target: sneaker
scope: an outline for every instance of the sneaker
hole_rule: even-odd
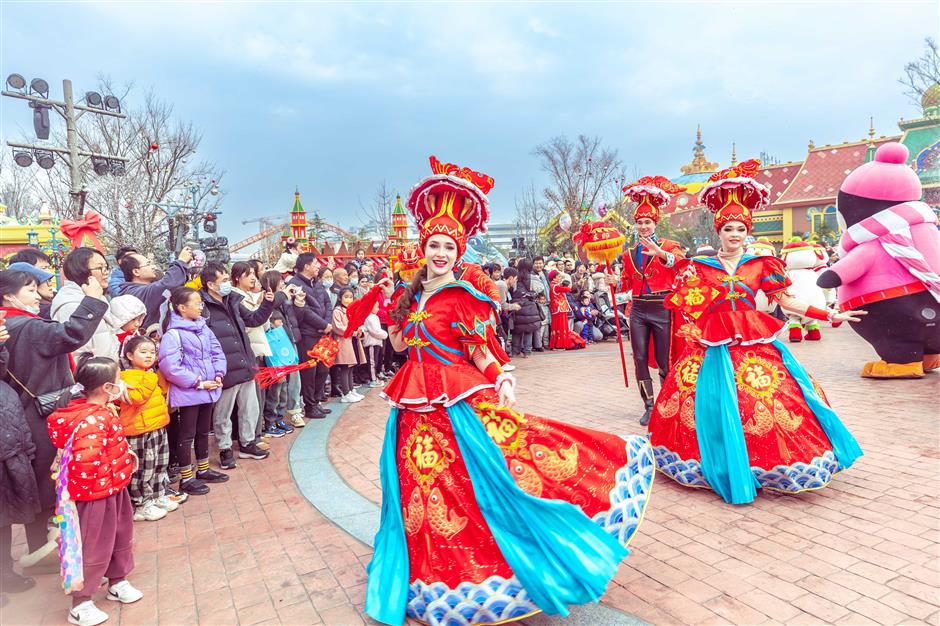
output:
[[[293,414],[290,418],[290,422],[293,427],[298,428],[303,428],[306,424],[301,414]]]
[[[274,424],[266,425],[262,433],[264,437],[279,438],[285,436],[287,433],[281,429]]]
[[[88,600],[70,609],[68,617],[68,622],[79,626],[95,626],[102,623],[108,619],[108,614],[101,610],[94,604],[92,600]]]
[[[372,380],[369,384],[369,388],[374,388],[382,386],[383,384],[381,381],[377,380]]]
[[[168,512],[176,511],[179,507],[179,503],[171,498],[167,495],[156,498],[153,502],[155,506]]]
[[[352,392],[340,397],[340,403],[354,403],[362,400],[362,398],[353,394]]]
[[[266,451],[270,450],[270,446],[267,441],[262,440],[264,439],[259,439],[254,442],[254,443],[258,448],[264,451]]]
[[[156,506],[154,502],[149,500],[141,506],[135,508],[133,519],[135,521],[156,521],[164,518],[167,514],[167,510]]]
[[[118,601],[124,604],[128,604],[138,601],[143,597],[143,593],[134,587],[129,581],[125,579],[110,587],[107,594],[107,599],[114,601]]]
[[[511,364],[507,363],[502,366],[502,370],[505,372],[510,372],[516,369],[516,366],[515,366]]]
[[[220,465],[222,469],[227,470],[231,470],[236,468],[236,463],[233,451],[230,449],[225,450],[220,450]]]
[[[210,469],[202,471],[197,471],[195,475],[197,479],[205,483],[220,483],[228,481],[229,477],[227,474]]]
[[[353,397],[354,401],[360,401],[364,399],[364,396],[360,394],[355,390],[351,390],[349,394]]]
[[[252,443],[247,445],[241,445],[238,454],[239,458],[261,460],[267,458],[270,454],[270,452],[260,449],[256,444]]]
[[[305,417],[308,419],[322,419],[326,418],[326,413],[317,407],[306,413]]]
[[[279,420],[275,423],[276,427],[288,434],[292,433],[294,430],[294,428],[283,420]]]
[[[178,505],[184,503],[188,498],[188,494],[177,489],[171,487],[167,487],[166,490],[167,495],[166,496],[167,498]]]
[[[205,495],[210,491],[209,487],[204,483],[196,478],[193,478],[181,481],[180,488],[183,492],[192,495]]]

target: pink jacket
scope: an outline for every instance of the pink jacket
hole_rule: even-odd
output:
[[[878,239],[861,243],[847,252],[830,269],[839,275],[842,284],[836,289],[841,310],[854,309],[862,305],[927,290],[926,286],[884,250]],[[914,247],[918,249],[935,273],[940,273],[940,233],[935,224],[921,223],[910,227]]]

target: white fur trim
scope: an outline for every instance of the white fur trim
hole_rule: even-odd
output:
[[[707,196],[719,189],[726,187],[737,187],[744,186],[759,194],[761,198],[760,202],[754,209],[759,209],[769,203],[770,192],[767,187],[752,178],[746,177],[734,177],[714,181],[705,185],[699,195],[699,201],[704,204]]]
[[[434,410],[435,405],[442,405],[446,408],[454,405],[481,390],[494,388],[493,383],[485,383],[473,387],[464,391],[452,399],[445,393],[436,398],[429,400],[425,397],[419,398],[406,398],[396,401],[391,398],[383,391],[379,395],[392,406],[399,409],[405,409],[420,412],[426,412]]]

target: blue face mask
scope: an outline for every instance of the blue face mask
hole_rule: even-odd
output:
[[[233,287],[231,282],[227,281],[219,284],[219,292],[222,297],[229,295],[232,291]]]
[[[351,279],[349,282],[350,286],[354,287],[358,286],[358,282],[359,283],[358,279]]]
[[[328,289],[333,286],[334,282],[333,280],[325,280],[323,281],[322,282],[323,286]]]

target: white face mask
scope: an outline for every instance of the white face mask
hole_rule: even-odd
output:
[[[126,384],[124,380],[120,380],[117,384],[112,383],[112,388],[116,387],[118,389],[115,391],[106,391],[108,398],[109,402],[114,402],[126,396],[127,388]]]
[[[18,308],[22,309],[35,315],[39,315],[39,307],[31,307],[25,305],[14,296],[10,296],[10,299],[14,301]]]

